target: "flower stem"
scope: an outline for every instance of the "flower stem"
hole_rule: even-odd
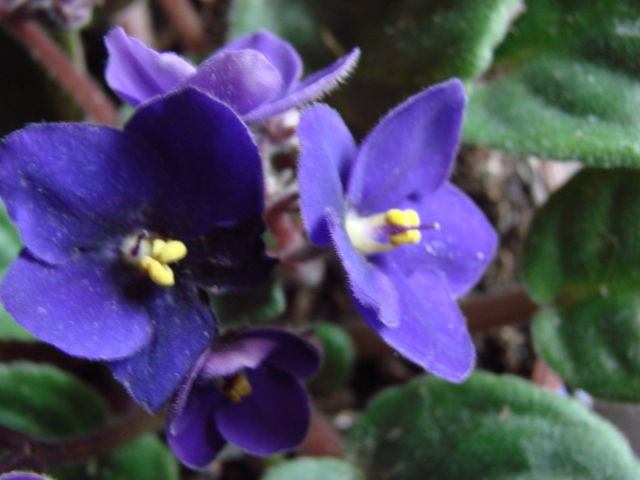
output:
[[[85,74],[77,70],[69,58],[42,30],[35,22],[11,15],[0,6],[0,18],[23,45],[31,52],[34,57],[73,97],[86,113],[90,122],[114,126],[119,121],[115,106],[102,90],[99,85]]]

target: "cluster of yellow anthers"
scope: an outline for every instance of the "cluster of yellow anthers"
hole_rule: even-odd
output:
[[[238,403],[244,398],[248,396],[252,393],[252,388],[244,372],[240,372],[230,377],[219,379],[222,383],[218,387],[223,394],[231,401],[234,403]]]
[[[171,286],[175,284],[175,278],[172,269],[167,265],[176,262],[184,258],[187,253],[187,249],[183,242],[175,240],[165,241],[161,239],[154,239],[151,243],[151,248],[149,253],[140,258],[139,263],[141,270],[147,274],[153,282],[161,286]]]
[[[415,210],[409,209],[403,210],[395,209],[391,209],[385,213],[385,221],[387,225],[397,227],[420,227],[420,219],[418,214]],[[389,236],[389,243],[395,246],[407,244],[417,244],[421,239],[421,232],[416,229],[410,229]]]

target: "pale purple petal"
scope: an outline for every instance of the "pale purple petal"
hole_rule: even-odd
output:
[[[387,114],[363,142],[358,153],[348,188],[348,198],[360,216],[367,216],[395,208],[412,193],[428,194],[439,188],[449,176],[457,151],[466,99],[460,80],[454,79],[430,88],[414,96]]]
[[[283,83],[279,72],[262,54],[253,50],[237,50],[217,53],[202,63],[194,74],[184,79],[175,89],[179,89],[189,86],[195,87],[223,102],[240,115],[249,112],[273,98],[282,87]]]
[[[384,267],[402,297],[400,325],[395,328],[391,328],[378,321],[373,309],[364,307],[356,302],[358,309],[363,317],[384,341],[406,358],[432,373],[452,382],[462,382],[472,371],[475,361],[475,350],[461,312],[448,290],[445,278],[438,271],[420,271],[408,278],[389,262]]]
[[[263,55],[270,63],[274,65],[280,74],[283,83],[280,91],[277,96],[280,97],[287,93],[298,80],[302,73],[302,62],[298,54],[291,44],[280,38],[265,30],[261,30],[252,34],[245,35],[229,43],[217,51],[216,54],[227,51],[249,49],[257,51]]]
[[[164,172],[167,178],[166,190],[153,206],[152,224],[164,234],[182,240],[208,233],[217,222],[235,221],[261,213],[263,206],[263,183],[261,162],[257,148],[246,126],[228,107],[199,91],[188,88],[141,107],[125,128],[125,133],[153,143],[161,159],[153,169]]]
[[[212,341],[216,331],[214,314],[209,308],[207,300],[199,298],[199,293],[185,282],[178,278],[175,286],[170,288],[152,286],[153,290],[144,302],[145,310],[153,325],[154,332],[149,342],[137,353],[127,358],[109,363],[114,375],[123,384],[135,401],[154,413],[168,400],[191,370],[195,362]]]
[[[0,292],[4,306],[17,322],[41,340],[52,344],[70,355],[102,360],[121,358],[135,353],[149,341],[153,328],[142,304],[128,298],[121,280],[127,276],[127,271],[113,267],[113,259],[102,258],[100,254],[78,253],[62,265],[50,266],[35,260],[28,252],[24,252],[12,263],[3,281]],[[122,266],[127,270],[132,267]]]
[[[306,393],[298,381],[288,373],[277,369],[264,366],[256,370],[247,370],[247,378],[252,388],[252,393],[237,403],[229,403],[216,410],[215,416],[219,430],[226,440],[255,455],[268,455],[295,447],[303,441],[307,431],[310,419],[310,411]]]
[[[271,328],[253,328],[238,332],[238,337],[248,340],[266,340],[275,342],[276,347],[270,350],[267,357],[264,362],[274,367],[289,373],[299,380],[304,380],[317,373],[320,365],[320,355],[316,348],[300,337],[284,330]]]
[[[144,140],[131,138],[115,129],[84,124],[46,124],[30,126],[10,135],[0,143],[0,194],[12,219],[19,228],[23,242],[35,256],[49,263],[61,263],[78,248],[92,248],[141,224],[141,206],[151,201],[158,191],[158,177],[163,174],[157,167],[161,160]]]
[[[376,318],[383,324],[392,328],[396,328],[400,321],[400,307],[401,299],[398,294],[396,287],[386,273],[370,262],[354,248],[340,220],[334,215],[329,214],[327,218],[333,241],[341,261],[346,271],[351,290],[357,302],[362,304],[376,312]]]
[[[167,442],[180,461],[193,469],[203,469],[212,461],[224,446],[226,442],[219,432],[214,419],[215,409],[228,401],[214,385],[210,384],[205,386],[195,385],[191,391],[186,405],[181,414],[169,420],[168,427],[166,433]]]
[[[0,480],[49,480],[49,477],[42,476],[32,472],[23,472],[16,471],[0,475]]]
[[[264,361],[277,346],[277,342],[274,340],[257,336],[242,336],[241,333],[234,333],[219,339],[210,347],[206,361],[203,365],[198,375],[204,378],[222,377],[231,376],[247,368],[255,369]]]
[[[105,76],[108,84],[122,99],[135,106],[158,95],[164,94],[170,91],[182,80],[195,72],[196,68],[183,58],[171,52],[160,53],[148,47],[135,37],[128,36],[121,27],[116,27],[109,32],[105,38],[105,42],[109,55]]]
[[[356,154],[356,146],[351,134],[337,112],[325,105],[318,105],[305,110],[300,120],[298,130],[301,146],[298,170],[298,176],[300,187],[300,198],[303,219],[310,239],[317,245],[324,246],[331,240],[325,218],[327,209],[330,208],[342,216],[345,212],[345,186],[348,179],[348,174]]]
[[[331,65],[309,76],[296,85],[281,98],[273,99],[268,103],[249,112],[243,115],[244,120],[250,122],[262,120],[317,99],[337,87],[340,81],[344,80],[352,71],[355,67],[360,55],[360,51],[356,48],[347,55],[338,60]]]
[[[415,201],[406,201],[401,204],[399,208],[411,208],[417,210],[423,223],[438,223],[440,228],[436,230],[423,230],[421,242],[415,245],[405,245],[386,254],[408,275],[415,271],[428,268],[440,271],[446,279],[451,293],[454,297],[462,295],[477,282],[493,257],[497,246],[497,234],[482,212],[467,195],[448,182],[438,190]]]

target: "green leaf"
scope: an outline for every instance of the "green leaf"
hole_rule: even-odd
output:
[[[263,324],[283,314],[286,308],[286,300],[281,282],[277,279],[273,279],[264,282],[254,289],[244,292],[215,295],[210,296],[214,310],[222,323],[229,327]]]
[[[368,480],[423,480],[427,478],[440,478],[449,480],[592,479],[630,480],[639,478],[640,467],[625,439],[616,429],[574,400],[547,392],[521,379],[507,376],[501,377],[486,373],[476,373],[463,385],[454,385],[434,377],[421,377],[404,386],[389,389],[374,399],[369,408],[359,419],[348,440],[346,458],[362,468]]]
[[[640,271],[637,267],[640,261],[640,171],[624,169],[584,169],[554,194],[537,213],[532,222],[523,249],[523,274],[530,292],[539,302],[548,306],[537,314],[533,329],[536,348],[549,364],[565,381],[598,397],[622,401],[640,401]]]
[[[269,469],[261,480],[363,480],[361,473],[352,465],[342,460],[335,458],[307,458],[303,457],[294,460],[281,463]]]
[[[527,3],[527,10],[515,23],[496,54],[497,63],[490,81],[469,87],[470,103],[464,130],[464,141],[484,144],[516,153],[529,154],[559,160],[578,160],[591,165],[640,166],[640,109],[640,8],[635,0],[597,0],[589,2],[569,2],[558,0],[539,0]]]
[[[314,326],[316,334],[322,342],[323,350],[322,365],[320,371],[309,383],[310,389],[326,392],[337,390],[345,387],[353,371],[354,364],[356,357],[356,351],[355,346],[349,334],[341,327],[335,323],[327,322],[316,322]]]

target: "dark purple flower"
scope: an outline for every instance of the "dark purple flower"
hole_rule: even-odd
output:
[[[122,28],[116,27],[105,38],[109,56],[106,72],[107,82],[121,98],[134,106],[158,95],[187,86],[193,86],[213,96],[228,105],[246,121],[263,120],[315,99],[333,88],[350,73],[359,58],[359,50],[355,49],[349,54],[328,67],[300,80],[302,73],[302,62],[294,48],[287,42],[266,31],[244,36],[230,43],[212,55],[197,68],[183,58],[171,52],[160,53],[145,46],[140,40],[126,35]]]
[[[169,397],[216,333],[215,318],[199,288],[220,290],[254,284],[264,279],[273,263],[264,257],[262,234],[263,185],[259,153],[245,124],[225,105],[194,89],[187,89],[146,104],[137,111],[123,130],[78,123],[32,125],[10,135],[0,143],[0,194],[13,221],[18,225],[25,248],[11,265],[0,290],[5,309],[27,330],[71,355],[109,361],[114,372],[138,402],[155,411]]]
[[[180,460],[192,468],[202,468],[211,462],[226,443],[230,442],[255,455],[268,455],[293,448],[304,440],[310,420],[310,412],[307,395],[300,382],[316,373],[320,361],[318,352],[309,343],[290,333],[276,329],[260,328],[228,333],[219,339],[201,356],[178,395],[174,411],[168,416],[167,441]]]
[[[460,81],[454,79],[417,94],[389,113],[357,148],[349,131],[337,113],[325,105],[314,106],[303,112],[298,131],[301,143],[299,178],[303,219],[311,241],[320,246],[333,242],[346,271],[356,306],[369,325],[389,344],[407,358],[433,373],[451,381],[463,381],[474,365],[474,350],[463,317],[453,298],[463,294],[476,282],[493,256],[496,246],[496,234],[481,212],[468,197],[447,181],[456,153],[465,103],[464,91]]]
[[[49,480],[49,478],[32,472],[19,471],[15,471],[1,475],[0,476],[0,480]]]

